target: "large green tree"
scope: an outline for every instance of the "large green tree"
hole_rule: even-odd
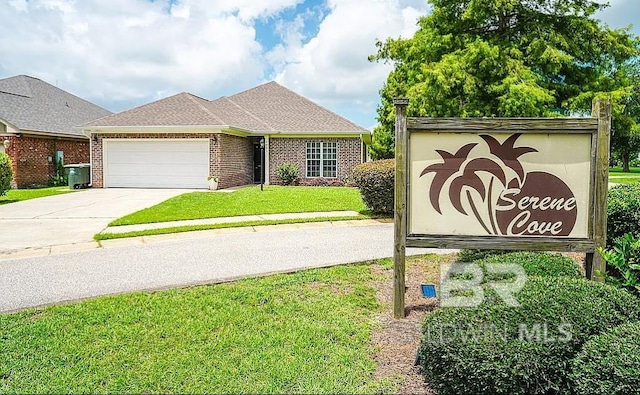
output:
[[[598,1],[582,0],[430,0],[432,13],[419,19],[419,28],[412,38],[392,38],[377,43],[378,51],[370,60],[392,63],[394,67],[381,91],[381,102],[378,108],[378,125],[374,131],[374,141],[370,151],[373,158],[386,158],[394,156],[394,97],[410,97],[408,114],[414,116],[451,117],[502,116],[509,117],[524,116],[529,117],[550,116],[562,109],[585,112],[590,110],[589,97],[608,93],[623,98],[628,80],[615,77],[619,65],[624,64],[637,54],[637,40],[627,29],[613,30],[597,21],[593,14],[607,6]]]

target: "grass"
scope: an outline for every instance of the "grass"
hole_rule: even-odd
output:
[[[371,334],[377,327],[376,316],[382,309],[376,299],[373,281],[379,280],[367,264],[356,264],[214,285],[147,293],[138,293],[104,297],[72,304],[59,305],[0,316],[0,393],[378,393],[398,390],[391,379],[373,379],[376,364],[372,357]]]
[[[630,172],[623,172],[621,167],[617,166],[619,167],[610,167],[609,170],[609,174],[615,176],[625,176],[627,177],[632,176],[636,176],[640,177],[640,168],[638,167],[630,167]]]
[[[50,188],[28,189],[14,189],[7,191],[6,196],[0,196],[0,205],[12,203],[20,201],[27,200],[44,197],[74,192],[74,190],[71,190],[67,187],[48,187]]]
[[[262,191],[255,186],[240,189],[232,193],[220,193],[196,192],[184,194],[170,199],[150,208],[144,209],[113,221],[110,226],[162,222],[195,219],[264,214],[311,212],[352,210],[362,213],[365,209],[358,190],[354,188],[326,187],[292,187],[268,186]]]
[[[256,226],[303,223],[336,221],[369,219],[375,217],[360,214],[358,217],[350,216],[326,217],[303,218],[276,220],[265,220],[249,221],[203,225],[193,225],[170,227],[158,229],[154,229],[117,233],[99,233],[93,236],[95,241],[134,237],[186,232],[216,229]]]

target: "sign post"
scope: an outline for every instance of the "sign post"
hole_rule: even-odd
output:
[[[592,118],[406,118],[407,99],[396,99],[396,154],[394,282],[394,318],[405,317],[405,247],[564,251],[587,252],[587,274],[589,278],[602,281],[596,274],[604,272],[605,263],[595,251],[606,244],[606,207],[608,184],[609,142],[611,122],[611,104],[607,101],[594,101]]]

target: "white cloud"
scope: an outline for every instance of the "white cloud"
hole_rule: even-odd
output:
[[[268,17],[297,4],[302,0],[182,0],[173,5],[167,0],[30,0],[13,0],[0,6],[0,16],[5,34],[0,35],[0,75],[29,74],[43,79],[90,100],[118,107],[117,102],[144,101],[185,90],[206,96],[216,95],[222,90],[235,86],[246,87],[264,78],[265,67],[263,49],[257,41],[253,24],[256,18]]]
[[[281,63],[277,66],[276,80],[308,97],[317,101],[339,112],[341,107],[348,106],[363,113],[373,113],[378,101],[378,92],[391,69],[389,65],[368,62],[368,56],[376,52],[375,40],[384,40],[389,37],[411,37],[417,28],[416,23],[418,18],[428,12],[428,5],[423,1],[380,0],[376,1],[344,0],[329,0],[330,12],[320,25],[318,35],[302,45],[300,39],[287,42],[270,55],[270,59],[280,56]],[[289,27],[302,28],[299,26],[293,25]],[[297,37],[294,33],[289,37]]]

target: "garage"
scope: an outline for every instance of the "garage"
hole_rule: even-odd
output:
[[[105,187],[158,188],[175,188],[206,189],[208,185],[207,178],[209,174],[209,139],[104,139],[103,143],[104,183]]]

